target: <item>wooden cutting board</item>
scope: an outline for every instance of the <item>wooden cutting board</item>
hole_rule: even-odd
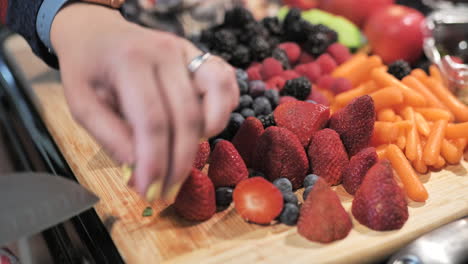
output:
[[[142,217],[142,212],[149,204],[124,185],[118,168],[102,149],[72,118],[67,107],[57,72],[52,71],[32,55],[22,40],[15,38],[9,42],[10,48],[17,56],[36,94],[42,117],[80,183],[98,195],[101,199],[95,208],[102,221],[114,223],[107,228],[126,263],[338,263],[371,262],[390,254],[400,247],[424,233],[468,214],[468,164],[465,160],[459,166],[450,166],[439,172],[434,172],[421,176],[430,195],[426,203],[409,202],[409,219],[401,230],[388,232],[375,232],[361,225],[354,220],[354,228],[346,239],[327,245],[309,242],[298,235],[295,227],[288,227],[284,225],[262,226],[247,223],[241,219],[232,207],[217,214],[211,220],[201,223],[188,222],[175,215],[172,207],[162,203],[150,204],[155,209],[152,217]],[[336,190],[345,207],[349,211],[352,198],[340,185]]]

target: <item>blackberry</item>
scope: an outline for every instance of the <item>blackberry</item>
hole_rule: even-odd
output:
[[[284,224],[292,226],[296,224],[298,220],[299,214],[299,209],[297,205],[290,203],[286,203],[279,217],[279,221]]]
[[[208,48],[212,48],[211,43],[212,45],[214,32],[213,29],[209,28],[201,31],[200,36],[200,41],[206,45],[207,45]]]
[[[239,6],[237,6],[229,10],[225,13],[224,24],[224,26],[228,27],[237,28],[242,28],[247,24],[253,21],[255,21],[254,17],[251,12],[247,9],[243,7]]]
[[[280,37],[272,36],[270,36],[267,40],[270,46],[270,47],[274,48],[272,47],[277,47],[281,42],[281,41]]]
[[[319,25],[313,25],[311,29],[311,32],[319,32],[324,33],[327,37],[330,43],[331,44],[337,41],[338,40],[338,36],[337,32],[326,26],[322,24],[317,24]]]
[[[252,107],[256,115],[267,115],[271,113],[272,112],[272,108],[270,103],[268,99],[266,97],[262,96],[260,96],[255,99],[253,103],[253,107]]]
[[[389,65],[388,68],[387,72],[391,74],[400,80],[411,73],[411,68],[409,64],[406,61],[402,60],[397,60]]]
[[[252,22],[248,24],[247,24],[243,30],[242,30],[238,36],[240,42],[245,44],[249,44],[252,39],[256,37],[261,37],[268,41],[269,37],[269,34],[266,28],[261,24],[257,22]]]
[[[232,31],[226,29],[222,29],[222,30],[217,31],[213,34],[211,46],[214,50],[223,52],[227,52],[232,53],[235,49],[237,45],[237,39],[235,35]]]
[[[261,122],[263,125],[265,129],[269,127],[277,125],[276,124],[273,114],[269,114],[269,115],[258,117],[258,118]]]
[[[233,189],[229,187],[220,187],[216,189],[215,193],[216,201],[216,205],[220,207],[225,207],[229,206],[232,202]]]
[[[228,62],[229,61],[231,60],[232,56],[229,52],[219,51],[214,50],[213,49],[212,54],[220,57],[224,60]]]
[[[241,115],[245,118],[251,117],[255,117],[255,113],[253,109],[249,108],[245,108],[243,109],[242,109],[240,113],[241,113]]]
[[[242,45],[238,45],[235,49],[231,55],[232,55],[231,59],[229,60],[230,64],[231,64],[236,67],[244,68],[248,66],[250,62],[250,54],[248,48]]]
[[[300,10],[296,8],[292,8],[288,13],[285,18],[283,22],[283,27],[284,37],[286,41],[291,41],[300,42],[302,41],[299,41],[304,39],[304,32],[302,31],[303,27],[304,24],[302,19],[301,18],[301,12]]]
[[[278,36],[282,34],[282,26],[278,18],[276,17],[265,17],[261,22],[264,27],[269,33],[270,35],[274,35]]]
[[[303,77],[299,77],[291,80],[288,80],[281,91],[281,95],[292,96],[299,100],[303,100],[307,99],[311,91],[312,86],[310,82],[307,78]]]
[[[283,193],[293,192],[292,191],[292,185],[288,178],[278,178],[273,181],[273,185],[274,185]]]
[[[284,69],[289,69],[291,68],[288,57],[286,53],[283,49],[277,48],[273,50],[272,57],[279,61],[282,65]]]
[[[269,43],[264,39],[266,38],[258,37],[254,37],[250,42],[249,44],[251,57],[256,61],[262,61],[266,58],[270,56],[272,52]]]
[[[249,173],[249,178],[254,177],[261,177],[265,178],[265,174],[261,172],[253,170],[250,170]]]
[[[303,50],[316,57],[324,53],[327,49],[330,44],[329,40],[326,34],[322,32],[316,32],[310,35],[309,35],[306,41],[303,45]]]

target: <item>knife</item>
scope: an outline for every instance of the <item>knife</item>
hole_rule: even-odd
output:
[[[16,241],[21,238],[32,235],[66,220],[92,207],[99,199],[98,197],[77,183],[60,176],[44,173],[25,172],[23,173],[13,173],[5,175],[0,175],[0,246]]]
[[[400,250],[386,263],[388,264],[457,264],[468,263],[468,216],[447,224],[424,235]]]

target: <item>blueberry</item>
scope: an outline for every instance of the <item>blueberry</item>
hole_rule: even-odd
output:
[[[227,131],[228,131],[230,135],[234,136],[237,132],[239,128],[245,120],[245,118],[239,113],[231,113],[230,119],[227,127]]]
[[[246,94],[245,94],[241,96],[239,100],[239,109],[250,108],[252,106],[253,100],[251,96]]]
[[[283,193],[293,192],[292,191],[292,185],[290,181],[286,178],[279,178],[275,180],[274,179],[273,184]]]
[[[314,174],[310,174],[306,176],[304,180],[304,187],[306,188],[310,186],[313,186],[318,179],[318,176]]]
[[[237,80],[241,96],[243,94],[248,94],[249,92],[249,87],[247,82],[242,80]]]
[[[249,171],[249,177],[259,177],[257,176],[265,178],[265,174],[261,172],[253,170]]]
[[[250,95],[255,98],[256,97],[263,95],[266,89],[266,86],[264,82],[260,80],[255,80],[249,82]]]
[[[253,105],[253,110],[254,110],[256,115],[267,115],[271,113],[272,112],[272,108],[270,103],[268,99],[266,97],[262,96],[255,98]]]
[[[229,187],[220,187],[215,190],[216,197],[216,205],[222,207],[228,206],[231,204],[232,200],[233,189]]]
[[[303,200],[306,201],[308,195],[313,188],[313,186],[310,186],[306,187],[303,193]]]
[[[284,202],[287,203],[298,204],[298,199],[295,193],[291,192],[283,192],[283,194]]]
[[[284,224],[292,226],[296,224],[298,219],[299,213],[299,209],[297,205],[290,203],[286,203],[279,217],[280,222],[284,223]]]
[[[273,108],[277,106],[279,102],[280,96],[278,91],[273,89],[270,89],[265,91],[264,95],[270,102]]]
[[[241,113],[241,115],[245,118],[252,116],[255,116],[255,113],[253,109],[249,108],[245,108],[243,109],[242,109],[240,113]]]
[[[241,81],[247,82],[248,80],[248,76],[247,72],[243,70],[238,68],[237,70],[236,68],[236,79]]]

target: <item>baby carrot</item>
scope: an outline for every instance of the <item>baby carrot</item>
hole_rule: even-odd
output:
[[[400,115],[396,115],[395,118],[395,122],[399,122],[403,120]]]
[[[426,82],[426,86],[436,95],[441,102],[445,104],[448,109],[454,114],[456,120],[460,122],[464,122],[468,121],[468,107],[456,98],[443,84],[438,82],[433,77],[429,77]]]
[[[372,144],[375,146],[382,144],[395,142],[397,140],[399,133],[399,127],[394,124],[396,123],[388,122],[384,122],[376,121],[374,125],[374,129],[372,139]]]
[[[375,80],[378,85],[385,87],[391,86],[395,87],[401,91],[403,95],[405,104],[413,106],[425,106],[426,102],[425,98],[417,91],[411,89],[396,78],[392,75],[382,69],[377,68],[372,71],[371,75],[373,80]]]
[[[438,82],[443,83],[442,75],[441,75],[440,71],[436,65],[432,64],[431,66],[430,64],[429,70],[430,76],[436,79]]]
[[[435,121],[442,119],[449,120],[447,121],[452,122],[454,119],[453,114],[450,112],[439,108],[423,107],[418,107],[413,109],[415,110],[415,111],[423,115],[426,120]]]
[[[413,160],[412,164],[415,170],[419,173],[424,174],[426,173],[428,169],[426,165],[422,159],[418,159],[414,161]]]
[[[446,131],[446,137],[450,139],[463,138],[468,138],[468,122],[462,122],[464,123],[450,124],[448,125]]]
[[[401,150],[404,150],[406,146],[406,136],[404,134],[400,134],[397,139],[396,144]]]
[[[437,163],[442,143],[442,139],[444,138],[447,125],[447,120],[439,120],[434,123],[434,126],[431,131],[428,138],[424,148],[423,155],[424,162],[428,165],[434,165]]]
[[[453,143],[446,139],[443,139],[442,141],[441,150],[441,154],[444,159],[449,163],[452,164],[456,164],[460,161],[461,157],[461,155],[459,155],[459,152],[457,146],[453,144]]]
[[[426,120],[420,113],[416,112],[415,113],[415,122],[419,133],[427,137],[428,136],[430,132],[430,128]]]
[[[386,152],[387,144],[383,144],[376,147],[376,152],[378,156],[379,159],[381,160],[386,158],[385,153],[386,155]]]
[[[395,119],[395,115],[396,115],[394,110],[390,108],[385,108],[378,111],[377,116],[377,120],[380,121],[393,122]]]
[[[443,109],[447,108],[445,106],[424,84],[413,76],[409,75],[405,77],[400,81],[402,82],[412,89],[416,91],[423,96],[426,101],[427,106],[432,107],[443,108]]]
[[[393,167],[396,171],[400,179],[403,184],[405,190],[408,197],[413,200],[419,202],[423,202],[427,200],[428,196],[427,191],[409,162],[406,158],[402,151],[394,144],[390,144],[387,148],[386,152],[386,156],[390,161]]]
[[[361,67],[353,70],[349,75],[344,77],[351,81],[352,85],[355,86],[360,84],[361,83],[365,82],[370,74],[371,70],[377,67],[382,65],[382,60],[379,56],[373,55],[368,58],[365,64]]]
[[[423,80],[428,78],[429,77],[425,71],[419,68],[417,68],[412,70],[410,75],[416,78],[420,81],[423,82]]]
[[[460,153],[461,157],[462,156],[467,145],[468,141],[468,139],[466,138],[459,138],[455,140],[454,143],[455,144],[457,148]]]
[[[355,98],[365,95],[372,92],[373,91],[377,90],[378,88],[373,81],[368,81],[351,90],[341,93],[336,96],[333,103],[339,106],[345,106]]]
[[[439,155],[437,159],[437,161],[432,167],[436,169],[441,169],[444,165],[445,167],[446,162],[444,158],[443,157]]]
[[[412,124],[411,128],[407,130],[406,135],[406,141],[405,154],[408,159],[412,161],[416,160],[417,156],[417,144],[419,140],[418,135],[417,128],[415,122],[414,110],[410,107],[407,107],[403,109],[402,114],[405,119],[405,120],[409,120]]]
[[[346,78],[354,74],[355,70],[359,68],[359,69],[365,67],[366,62],[368,61],[368,57],[367,54],[362,53],[358,53],[345,62],[339,66],[332,72],[332,76],[337,78],[340,77]]]
[[[397,105],[403,103],[403,95],[401,91],[397,88],[393,87],[388,87],[379,90],[370,94],[370,95],[374,101],[375,109],[377,111],[381,109],[391,107],[389,106]]]

